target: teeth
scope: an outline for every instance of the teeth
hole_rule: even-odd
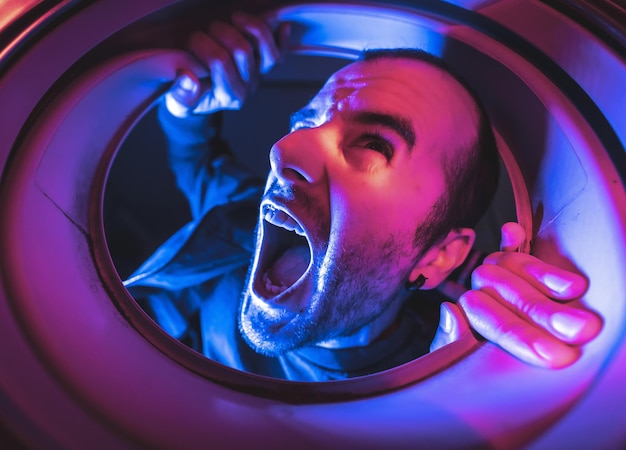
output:
[[[263,273],[263,280],[266,290],[273,295],[277,295],[283,292],[287,289],[287,286],[282,285],[282,283],[279,287],[278,285],[274,285],[272,281],[270,279],[267,273]]]
[[[304,236],[304,231],[296,221],[289,215],[285,212],[281,210],[277,209],[270,205],[268,205],[265,209],[264,219],[270,223],[276,226],[281,227],[289,231],[293,231],[300,236]]]

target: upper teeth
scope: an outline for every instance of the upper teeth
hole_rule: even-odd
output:
[[[265,209],[264,219],[273,225],[281,227],[289,231],[293,231],[299,235],[304,237],[304,231],[300,225],[287,213],[268,204]]]

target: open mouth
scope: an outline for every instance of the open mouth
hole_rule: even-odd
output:
[[[269,299],[278,296],[296,284],[305,274],[311,265],[312,249],[309,240],[303,227],[289,212],[273,204],[264,203],[261,210],[263,219],[262,224],[262,236],[260,253],[255,275],[254,289],[261,298]]]

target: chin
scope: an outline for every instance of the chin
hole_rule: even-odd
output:
[[[305,319],[300,313],[293,314],[286,309],[266,304],[265,299],[260,299],[253,293],[248,291],[244,297],[239,317],[239,329],[244,339],[256,352],[271,356],[277,356],[301,347],[311,338],[305,335],[311,332],[311,327],[304,325]]]

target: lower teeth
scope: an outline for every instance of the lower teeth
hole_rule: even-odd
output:
[[[287,286],[283,285],[284,284],[278,285],[274,285],[269,276],[266,271],[263,275],[263,280],[266,290],[270,293],[274,295],[277,295],[283,292],[287,289]]]

